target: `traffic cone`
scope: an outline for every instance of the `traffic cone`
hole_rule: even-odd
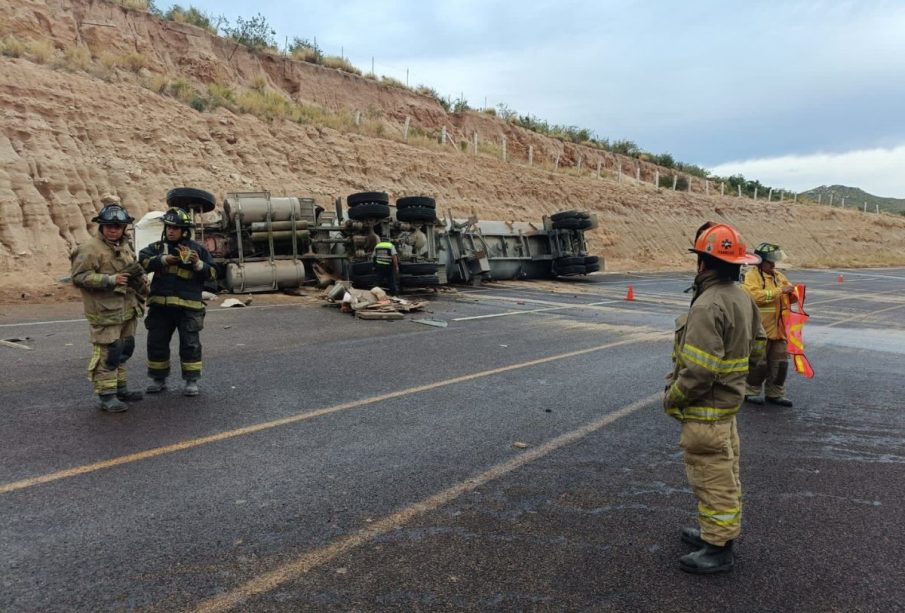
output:
[[[842,284],[844,279],[842,273],[840,273],[837,278],[837,282],[840,284]]]
[[[625,299],[627,301],[632,301],[634,300],[634,296],[633,285],[629,284],[627,292]]]

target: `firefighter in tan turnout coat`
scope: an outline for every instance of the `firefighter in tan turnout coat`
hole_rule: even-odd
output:
[[[102,199],[103,209],[91,220],[99,226],[98,234],[79,246],[72,256],[71,279],[81,292],[93,350],[88,369],[88,375],[98,396],[98,407],[107,412],[120,412],[128,409],[122,401],[134,401],[142,399],[142,393],[128,390],[125,362],[132,356],[135,345],[134,336],[138,319],[142,316],[147,287],[144,272],[138,264],[125,230],[134,220],[121,205],[117,196],[106,195]]]
[[[665,411],[682,423],[680,446],[683,450],[687,477],[698,500],[698,528],[684,528],[681,539],[698,549],[680,559],[681,570],[696,573],[728,572],[734,565],[733,543],[741,531],[741,489],[739,467],[739,439],[735,416],[743,402],[749,363],[755,363],[764,352],[765,336],[757,306],[737,284],[741,265],[759,262],[758,256],[746,254],[746,245],[733,226],[707,223],[698,230],[693,251],[698,254],[698,273],[694,282],[694,293],[689,312],[678,319],[673,354],[674,368],[668,379],[664,402]]]
[[[762,242],[753,252],[761,258],[761,263],[747,272],[744,279],[743,288],[752,298],[758,306],[768,340],[764,358],[750,371],[747,379],[746,400],[755,404],[769,403],[789,407],[793,406],[793,402],[785,396],[785,384],[789,367],[789,359],[785,326],[783,320],[783,313],[789,311],[791,304],[795,299],[794,286],[781,272],[775,269],[775,265],[786,257],[778,245]],[[765,394],[761,395],[765,388]]]

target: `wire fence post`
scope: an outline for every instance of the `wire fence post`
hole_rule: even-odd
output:
[[[641,183],[641,169],[640,164],[636,166],[635,178],[637,183]]]
[[[411,121],[411,117],[407,116],[404,124],[403,133],[403,138],[405,142],[407,142]]]
[[[742,194],[741,189],[741,184],[740,184],[736,187],[738,187],[738,196],[740,199]]]
[[[659,174],[659,170],[655,170],[653,183],[655,187],[655,188],[659,188],[660,180]]]
[[[722,183],[721,181],[721,186],[720,190],[721,192],[721,196],[724,196],[725,194],[725,183]]]
[[[445,125],[441,127],[440,142],[442,144],[446,144],[447,134],[447,129]]]
[[[770,188],[769,192],[768,193],[768,202],[771,202],[772,200],[773,188]]]
[[[579,174],[581,173],[582,164],[583,160],[583,155],[579,154],[577,165],[577,169]]]
[[[876,210],[876,214],[879,214],[880,212],[879,208],[879,204],[875,204]]]
[[[473,131],[473,143],[474,155],[478,155],[478,135],[477,131]]]
[[[833,204],[834,195],[831,191],[830,195],[829,206],[832,206]]]
[[[822,204],[822,193],[819,193],[818,196],[818,205]]]
[[[502,137],[501,146],[501,155],[503,162],[507,161],[507,140],[505,136]]]
[[[672,190],[675,191],[676,191],[677,187],[678,176],[677,175],[673,175],[673,181]]]
[[[758,188],[759,187],[755,186],[753,197],[753,201],[757,201],[758,192]]]
[[[555,160],[555,165],[554,169],[557,170],[558,170],[559,165],[561,156],[561,153],[557,153]]]
[[[528,165],[531,166],[533,165],[533,145],[529,145],[528,154]]]
[[[601,162],[602,161],[598,160],[597,165],[596,178],[598,179],[600,178],[601,166]]]
[[[356,126],[360,126],[361,124],[361,111],[356,111],[354,121]]]

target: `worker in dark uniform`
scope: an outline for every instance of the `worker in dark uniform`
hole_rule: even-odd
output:
[[[378,284],[380,287],[387,288],[388,293],[396,295],[398,292],[397,277],[399,273],[399,264],[397,251],[393,243],[385,240],[376,243],[373,254],[373,261],[375,270],[377,274]]]
[[[205,282],[216,280],[216,271],[208,251],[200,244],[191,240],[192,219],[186,211],[174,207],[167,210],[162,219],[165,226],[162,239],[141,250],[139,260],[142,267],[153,275],[148,301],[149,309],[145,322],[148,333],[147,348],[148,374],[152,381],[146,391],[151,394],[163,392],[167,387],[166,381],[170,371],[170,341],[175,330],[179,331],[179,351],[182,377],[185,383],[183,392],[187,397],[199,394],[198,382],[202,373],[202,348],[200,337],[205,315],[205,305],[202,299],[202,293]]]

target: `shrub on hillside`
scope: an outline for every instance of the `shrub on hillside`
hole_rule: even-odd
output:
[[[264,16],[260,14],[248,19],[237,17],[236,26],[232,28],[227,22],[222,28],[227,36],[253,50],[276,49],[275,33]]]
[[[184,10],[180,5],[176,4],[163,14],[163,18],[172,21],[192,25],[203,29],[214,35],[218,34],[218,25],[224,21],[222,17],[216,20],[210,15],[192,6]]]
[[[401,89],[408,89],[406,85],[399,80],[385,75],[380,76],[380,82],[384,84],[389,86],[394,87]]]
[[[8,36],[0,40],[0,52],[3,56],[16,58],[20,57],[25,53],[27,48],[26,44],[12,36]]]
[[[74,47],[66,47],[62,55],[56,58],[54,62],[54,67],[74,71],[87,71],[91,64],[92,58],[89,50],[85,47],[78,46]]]
[[[361,76],[362,75],[362,71],[355,67],[345,58],[337,56],[323,56],[321,60],[321,64],[326,67],[336,69],[353,74]]]
[[[323,58],[321,51],[316,44],[311,42],[306,39],[295,37],[287,50],[288,54],[294,59],[311,63],[320,64]]]

